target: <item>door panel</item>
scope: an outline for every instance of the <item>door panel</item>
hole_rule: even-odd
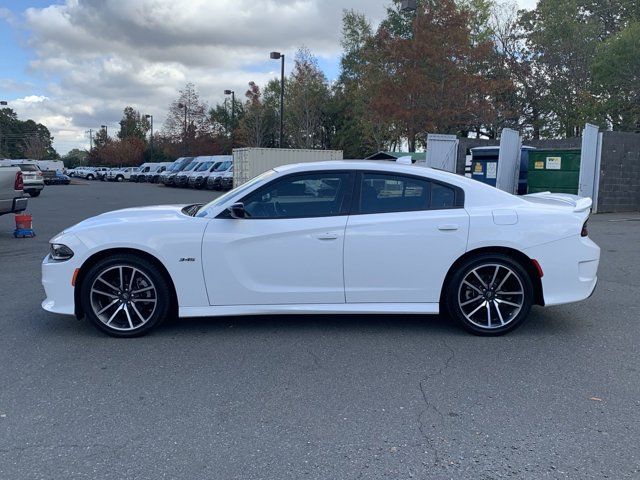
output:
[[[465,252],[469,226],[468,214],[461,208],[355,215],[348,218],[345,240],[345,291],[347,303],[370,302],[388,303],[405,302],[420,302],[429,303],[438,302],[443,281],[451,264]]]
[[[203,239],[202,252],[203,267],[210,305],[240,305],[314,303],[344,303],[343,251],[347,216],[332,216],[330,217],[286,219],[213,219],[208,225]]]

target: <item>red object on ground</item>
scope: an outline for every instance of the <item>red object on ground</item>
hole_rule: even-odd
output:
[[[32,214],[15,214],[16,229],[21,230],[32,230]]]

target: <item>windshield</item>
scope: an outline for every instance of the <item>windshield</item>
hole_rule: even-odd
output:
[[[223,162],[214,170],[218,172],[227,170],[230,167],[231,163],[230,161],[227,161]]]
[[[19,167],[21,170],[22,171],[32,172],[33,171],[37,171],[39,170],[38,167],[32,164],[20,164]]]
[[[214,162],[209,171],[212,172],[216,171],[221,162]]]
[[[198,217],[205,217],[208,209],[218,207],[224,204],[234,197],[238,197],[258,183],[259,183],[276,173],[275,170],[269,170],[267,171],[248,181],[248,182],[233,189],[200,208],[195,216]]]
[[[192,161],[184,170],[181,171],[186,172],[187,172],[192,170],[200,163],[196,161]]]
[[[196,170],[197,172],[201,172],[207,170],[212,164],[212,162],[203,162]]]

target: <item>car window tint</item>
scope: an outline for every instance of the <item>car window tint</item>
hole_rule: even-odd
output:
[[[360,213],[365,214],[387,213],[392,212],[424,210],[429,208],[430,202],[431,181],[409,177],[381,174],[363,173],[360,195]]]
[[[349,173],[313,173],[298,175],[275,181],[251,194],[244,199],[243,203],[249,218],[295,218],[328,216],[341,214],[346,190],[349,182]]]
[[[26,171],[30,172],[32,171],[36,171],[40,170],[34,165],[30,164],[20,164],[19,167],[22,171]]]
[[[455,193],[454,189],[438,183],[432,183],[431,200],[431,208],[434,209],[450,208],[455,206]]]

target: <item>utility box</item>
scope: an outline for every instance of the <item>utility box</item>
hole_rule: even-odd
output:
[[[343,150],[323,150],[289,149],[259,148],[241,148],[233,150],[234,167],[233,174],[233,179],[234,187],[241,185],[264,172],[276,167],[290,164],[337,160],[343,160]]]
[[[529,153],[528,178],[528,193],[534,193],[548,191],[556,193],[560,193],[577,194],[579,185],[581,149],[567,149],[565,150],[537,150]]]
[[[471,178],[494,187],[496,187],[499,153],[500,150],[498,146],[484,146],[471,148]],[[535,150],[534,147],[526,146],[521,147],[520,167],[517,193],[520,195],[527,193],[527,174],[530,152]]]

